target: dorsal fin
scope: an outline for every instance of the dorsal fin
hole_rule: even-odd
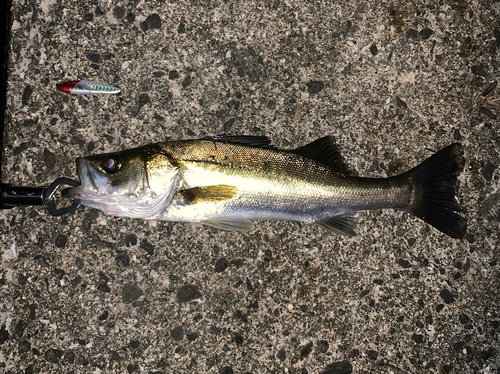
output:
[[[271,144],[271,139],[265,136],[240,135],[236,136],[228,135],[218,135],[220,136],[206,137],[205,140],[209,140],[227,143],[232,143],[246,145],[255,147],[273,149],[277,149],[277,147]]]
[[[348,168],[342,156],[333,136],[327,136],[316,140],[308,144],[291,151],[291,152],[308,158],[328,167],[342,174],[349,175],[354,174]]]

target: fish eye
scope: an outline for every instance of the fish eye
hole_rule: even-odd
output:
[[[104,160],[104,164],[103,167],[106,172],[110,173],[114,173],[116,172],[120,169],[121,165],[121,161],[119,156],[117,155],[110,155]]]
[[[62,87],[64,85],[62,83],[58,83],[57,85],[58,87]]]

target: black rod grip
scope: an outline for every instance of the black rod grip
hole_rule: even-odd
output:
[[[9,184],[0,183],[0,209],[9,209],[16,206],[39,206],[44,205],[44,195],[47,188],[35,187],[14,187]]]

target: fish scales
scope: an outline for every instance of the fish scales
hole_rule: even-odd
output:
[[[317,214],[322,218],[336,214],[372,208],[385,208],[403,206],[408,193],[407,189],[400,178],[385,179],[359,178],[343,175],[327,167],[307,158],[293,153],[264,148],[254,148],[243,145],[201,140],[167,143],[163,146],[166,153],[171,153],[173,159],[180,163],[187,189],[202,184],[206,177],[206,173],[220,172],[218,183],[237,185],[244,194],[240,194],[241,200],[226,203],[228,209],[241,209],[250,210],[255,206],[260,209],[266,208],[273,212],[285,213],[289,216],[296,214]],[[313,219],[321,218],[317,216]]]

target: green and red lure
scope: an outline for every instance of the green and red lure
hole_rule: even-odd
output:
[[[121,89],[110,85],[105,83],[95,81],[83,80],[77,80],[73,81],[60,82],[56,84],[56,88],[61,91],[66,93],[73,94],[80,94],[84,95],[89,94],[118,94],[121,90]]]

